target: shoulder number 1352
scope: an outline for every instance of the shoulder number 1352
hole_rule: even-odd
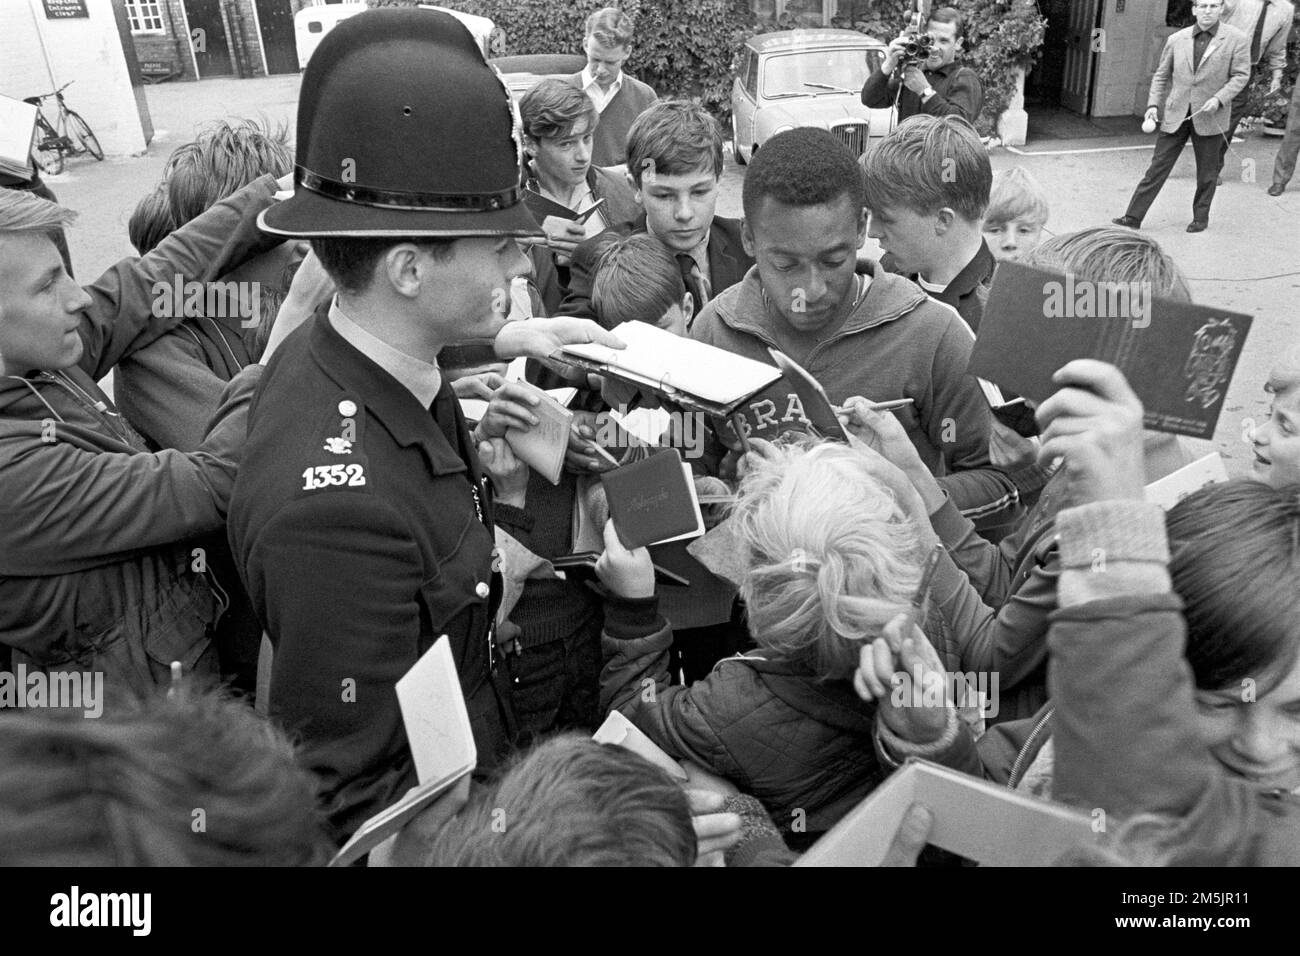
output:
[[[363,466],[358,464],[334,465],[308,467],[302,474],[304,485],[303,490],[313,490],[334,486],[362,486],[366,484]]]

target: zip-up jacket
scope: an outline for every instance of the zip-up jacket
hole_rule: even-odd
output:
[[[865,296],[836,333],[812,348],[800,363],[823,386],[831,402],[838,404],[857,394],[877,402],[910,397],[914,402],[895,411],[926,466],[937,476],[963,514],[974,520],[1001,513],[1012,514],[1018,507],[1018,490],[1008,475],[990,464],[988,448],[992,414],[974,377],[966,373],[974,337],[954,310],[930,299],[917,285],[865,261],[859,267],[871,278]],[[737,284],[710,301],[689,326],[690,337],[770,365],[774,364],[766,348],[781,348],[772,330],[785,320],[765,301],[757,265]],[[774,395],[769,388],[750,401],[771,401],[779,415],[801,406],[793,393]]]
[[[242,447],[247,406],[261,369],[255,366],[235,378],[225,392],[206,439],[197,451],[146,453],[142,440],[127,427],[97,383],[123,357],[152,342],[181,320],[153,307],[155,282],[171,286],[177,273],[187,280],[208,281],[273,243],[256,230],[256,215],[270,203],[276,184],[265,176],[171,235],[145,258],[123,260],[85,289],[93,301],[79,316],[84,355],[74,368],[0,377],[0,642],[13,651],[13,663],[55,670],[103,670],[110,692],[120,684],[138,690],[165,678],[174,659],[188,670],[215,665],[208,634],[219,608],[191,539],[221,529]]]

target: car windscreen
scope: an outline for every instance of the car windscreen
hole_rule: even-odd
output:
[[[883,59],[880,50],[858,48],[825,49],[770,56],[763,66],[761,95],[766,98],[784,96],[830,94],[838,91],[859,93],[873,68]]]

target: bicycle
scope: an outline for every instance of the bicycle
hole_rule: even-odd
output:
[[[76,111],[68,108],[62,92],[75,81],[69,81],[57,90],[43,95],[25,98],[25,102],[38,106],[36,122],[39,132],[34,147],[34,159],[39,169],[52,175],[58,175],[64,168],[65,156],[75,156],[88,152],[98,161],[104,160],[104,153],[95,135],[86,122]],[[42,103],[51,97],[57,99],[58,113],[54,125],[45,117]],[[79,145],[74,146],[73,136]]]

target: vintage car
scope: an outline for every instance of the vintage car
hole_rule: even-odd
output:
[[[316,47],[327,33],[341,21],[368,9],[367,3],[359,2],[318,4],[301,9],[294,15],[296,43],[300,69],[305,67]],[[485,57],[500,56],[505,50],[505,33],[495,26],[492,20],[429,4],[419,4],[423,8],[437,10],[450,14],[462,22],[473,36]]]
[[[858,31],[839,29],[804,29],[762,34],[749,39],[742,51],[732,91],[732,139],[736,161],[743,166],[771,135],[799,126],[813,126],[826,129],[841,139],[858,156],[890,132],[894,124],[894,109],[870,109],[862,105],[860,94],[867,77],[885,56],[887,45]]]

